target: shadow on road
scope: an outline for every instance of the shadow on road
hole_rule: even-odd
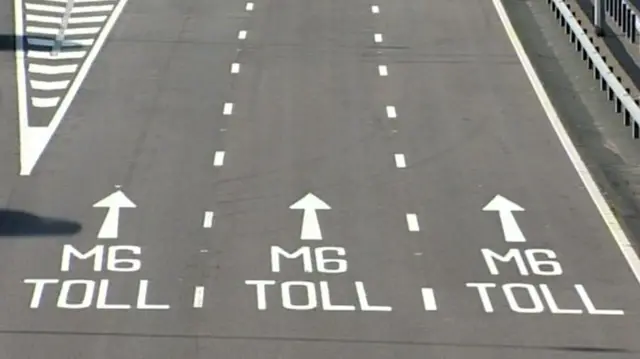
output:
[[[17,38],[15,35],[11,34],[0,34],[0,51],[15,51],[16,38]]]
[[[37,236],[67,236],[79,233],[82,227],[79,223],[71,221],[53,218],[40,217],[36,215],[21,211],[14,210],[0,209],[0,237]]]
[[[25,49],[28,48],[33,50],[50,51],[55,37],[51,36],[29,36],[29,38],[34,43],[27,43],[27,36],[17,36],[13,34],[0,34],[0,52],[10,51],[15,53],[17,41],[21,41]],[[77,43],[72,40],[65,39],[64,49],[68,50],[76,50],[79,48],[86,48],[87,46]]]

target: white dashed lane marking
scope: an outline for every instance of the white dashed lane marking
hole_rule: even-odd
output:
[[[225,152],[223,151],[217,151],[214,156],[214,160],[213,164],[215,167],[219,167],[223,165],[224,163]]]
[[[380,12],[379,6],[375,5],[374,4],[371,8],[372,13],[377,14]]]
[[[419,227],[418,218],[416,214],[410,213],[406,215],[406,219],[408,228],[409,231],[413,232],[417,232],[419,231]]]
[[[225,115],[231,115],[233,111],[233,103],[226,103],[224,104],[223,113]]]
[[[203,306],[204,296],[204,292],[205,288],[202,286],[196,286],[194,292],[193,308],[202,308]]]
[[[437,310],[437,306],[436,301],[434,290],[430,288],[422,288],[422,290],[423,302],[425,311],[435,311]]]
[[[388,118],[396,118],[397,116],[397,114],[395,106],[387,106],[386,109],[386,111]]]
[[[405,155],[403,154],[395,154],[395,160],[397,169],[398,168],[406,168],[406,164]]]
[[[379,75],[382,76],[387,76],[388,74],[388,69],[386,65],[379,65],[378,67]]]
[[[239,73],[240,69],[240,64],[238,63],[233,63],[231,67],[231,73]]]
[[[206,228],[212,228],[213,224],[214,216],[214,212],[210,211],[206,211],[204,215],[203,223],[203,227]]]
[[[383,41],[383,37],[382,34],[378,33],[377,32],[374,36],[374,41],[377,43],[381,43]]]
[[[238,35],[238,39],[246,39],[247,35],[247,31],[243,30],[239,31]]]

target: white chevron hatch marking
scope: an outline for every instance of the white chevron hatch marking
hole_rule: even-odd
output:
[[[121,13],[129,0],[15,0],[15,32],[17,40],[16,60],[19,107],[20,149],[20,175],[25,176],[30,175],[35,165],[58,128],[94,61]],[[30,125],[29,117],[36,110],[39,117],[44,116],[49,125],[41,126]]]

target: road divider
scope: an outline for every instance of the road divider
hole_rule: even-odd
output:
[[[622,113],[625,126],[631,126],[633,139],[640,137],[640,108],[638,105],[639,101],[634,99],[631,95],[629,89],[624,88],[621,83],[620,78],[616,76],[600,54],[598,47],[594,46],[592,38],[588,36],[567,5],[564,0],[546,0],[559,23],[564,29],[572,44],[575,44],[576,51],[580,52],[583,60],[587,62],[589,69],[593,71],[594,78],[599,81],[600,89],[606,93],[609,100],[613,102],[616,113]]]
[[[605,11],[622,30],[625,36],[634,44],[638,41],[638,35],[640,31],[640,22],[638,19],[636,8],[626,0],[602,0],[604,3]]]

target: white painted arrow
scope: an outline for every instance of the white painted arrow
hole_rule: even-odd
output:
[[[526,211],[517,204],[500,195],[496,195],[483,209],[483,211],[497,211],[501,222],[505,240],[507,242],[527,242],[512,212],[517,211]]]
[[[328,210],[332,208],[323,201],[311,193],[309,193],[289,207],[292,209],[304,210],[301,231],[301,240],[322,240],[322,235],[316,211],[319,210]]]
[[[92,206],[95,208],[108,208],[108,211],[98,234],[98,238],[105,239],[111,239],[118,238],[119,218],[121,208],[136,208],[136,206],[122,191],[118,190],[100,201],[99,201]]]

